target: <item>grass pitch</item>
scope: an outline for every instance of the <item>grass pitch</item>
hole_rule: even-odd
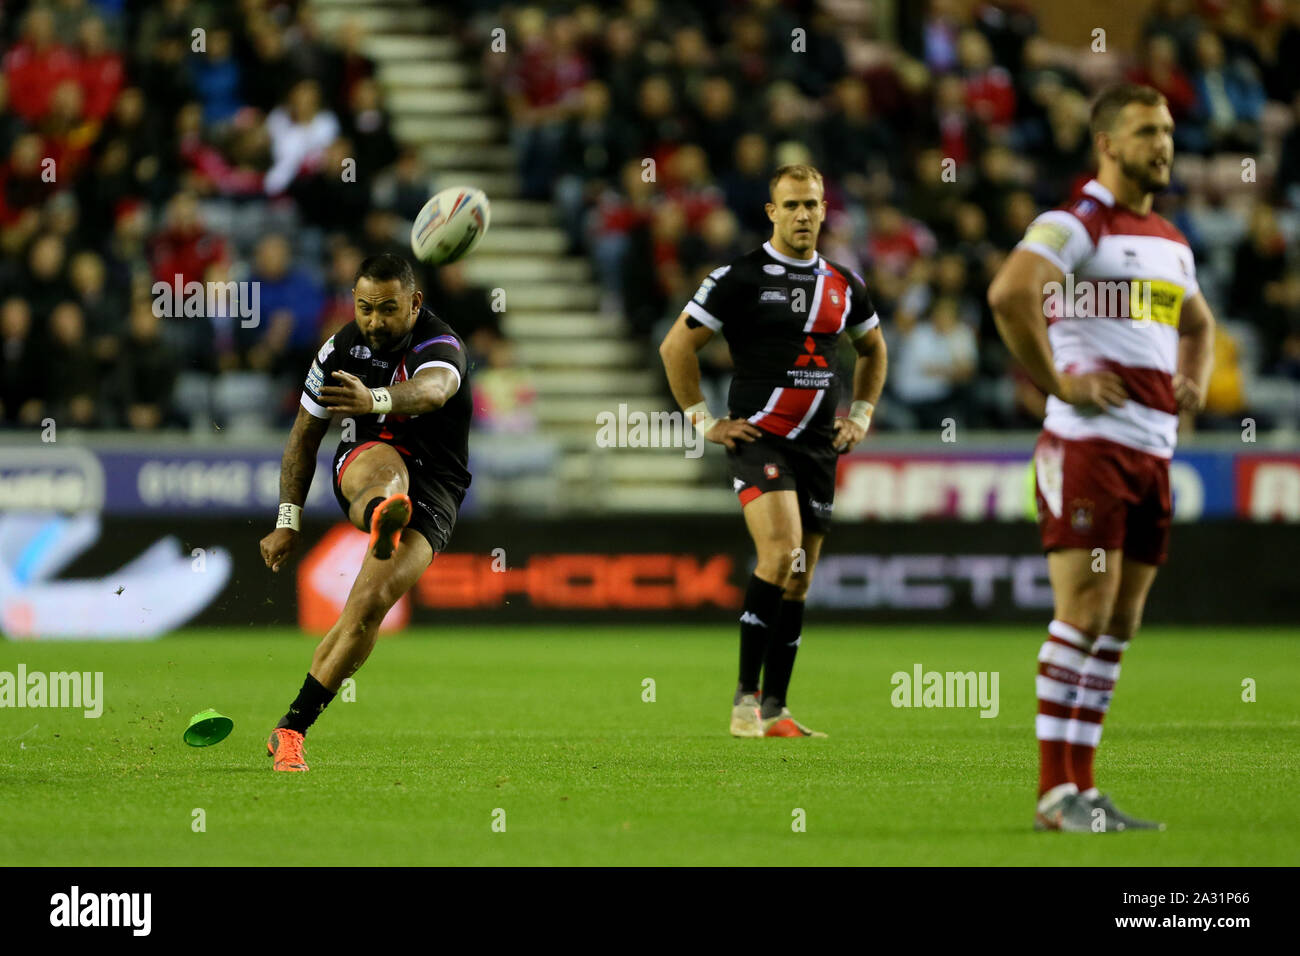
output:
[[[1166,820],[1167,833],[1037,834],[1030,831],[1036,773],[1033,677],[1042,628],[836,627],[809,625],[790,697],[795,716],[832,736],[825,740],[733,740],[726,731],[738,647],[732,627],[449,628],[383,639],[356,679],[355,703],[336,699],[307,737],[307,774],[272,774],[263,741],[303,681],[314,642],[288,631],[194,631],[146,644],[0,644],[0,671],[104,671],[105,710],[97,720],[63,709],[0,709],[0,863],[8,865],[766,865],[1294,865],[1300,861],[1300,657],[1292,630],[1145,630],[1127,655],[1097,762],[1099,783],[1130,813]],[[975,709],[905,709],[892,706],[890,677],[919,663],[928,671],[999,671],[1000,715],[983,720]],[[190,715],[212,705],[235,720],[234,733],[218,746],[194,750],[180,741]],[[1256,681],[1256,702],[1242,701],[1244,679]]]

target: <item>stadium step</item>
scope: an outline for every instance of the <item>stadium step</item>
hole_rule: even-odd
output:
[[[453,143],[435,142],[418,147],[419,156],[434,171],[444,168],[473,168],[477,170],[510,171],[516,168],[514,152],[507,146],[497,146],[478,143]],[[544,207],[548,218],[541,221],[549,223],[553,214],[548,203],[538,202],[534,204]],[[499,203],[493,196],[493,221],[498,218],[497,208]],[[528,202],[523,200],[515,200],[521,203]]]
[[[475,75],[473,70],[465,64],[452,60],[429,60],[380,60],[378,67],[378,79],[383,86],[390,90],[408,88],[420,90],[471,87],[475,85]]]
[[[628,401],[638,401],[649,406],[655,401],[659,383],[652,372],[602,368],[582,370],[578,372],[565,369],[540,368],[530,371],[530,378],[539,395],[545,396],[547,401],[557,397],[603,397],[614,394],[625,394]]]
[[[520,190],[518,175],[514,170],[487,170],[458,168],[435,170],[433,179],[437,189],[468,183],[472,184],[485,191],[489,196],[507,198],[517,196]]]
[[[398,116],[393,118],[392,129],[394,136],[401,142],[416,145],[438,142],[485,142],[499,139],[505,130],[500,119],[489,116],[458,116],[450,117]]]
[[[527,365],[548,366],[640,366],[640,349],[636,344],[618,340],[578,340],[570,341],[525,340],[517,343],[517,354],[520,361]]]
[[[456,88],[448,89],[415,89],[393,88],[387,93],[387,105],[390,113],[395,117],[423,117],[429,115],[445,116],[468,113],[481,114],[488,108],[488,94],[480,90]]]
[[[555,221],[555,214],[550,204],[542,201],[502,198],[491,201],[491,218],[493,224],[504,224],[524,226],[552,226]]]
[[[412,8],[393,6],[363,6],[358,4],[343,9],[317,8],[316,19],[322,30],[332,32],[349,20],[358,22],[364,31],[363,50],[376,59],[443,59],[456,57],[458,50],[455,38],[448,36],[438,36],[427,33],[446,21],[432,5]]]
[[[562,424],[591,423],[593,434],[599,426],[598,418],[612,421],[616,430],[620,419],[635,413],[648,416],[672,411],[656,400],[624,395],[621,389],[601,396],[577,397],[552,397],[543,408],[537,409],[540,420]],[[614,419],[607,419],[610,414]]]
[[[482,254],[514,253],[526,255],[558,255],[567,251],[568,241],[563,231],[557,228],[534,227],[530,228],[514,228],[498,230],[490,229],[481,242],[477,250]],[[593,303],[599,295],[594,285],[591,290]],[[448,177],[449,184],[455,184]]]
[[[507,308],[503,321],[503,329],[508,336],[515,338],[594,338],[624,335],[622,323],[596,312],[585,313],[543,312]]]
[[[515,281],[558,283],[573,283],[589,281],[591,274],[590,263],[584,259],[574,257],[528,258],[484,255],[469,257],[465,262],[465,270],[472,282],[489,288]]]
[[[599,297],[598,290],[585,284],[563,285],[558,284],[514,282],[505,287],[507,309],[540,310],[572,309],[579,312],[589,312],[596,307]]]

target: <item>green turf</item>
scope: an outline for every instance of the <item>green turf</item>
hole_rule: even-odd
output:
[[[1286,630],[1145,631],[1127,658],[1098,759],[1099,781],[1128,812],[1166,819],[1167,833],[1037,835],[1030,831],[1036,764],[1033,681],[1040,628],[837,628],[809,627],[791,698],[797,717],[832,734],[828,740],[732,740],[726,732],[736,650],[731,627],[451,629],[384,639],[357,677],[356,701],[333,703],[308,737],[309,774],[272,774],[263,740],[302,682],[313,642],[285,631],[194,632],[146,644],[0,644],[0,670],[103,670],[107,705],[99,720],[66,710],[0,709],[0,864],[110,865],[741,864],[1293,865],[1299,862],[1300,634]],[[895,709],[889,675],[920,662],[927,670],[1000,672],[1000,715],[986,720],[970,709]],[[234,719],[234,733],[215,748],[191,749],[180,742],[189,715],[212,705]],[[1257,702],[1242,702],[1242,679],[1257,681]],[[654,678],[657,700],[643,703],[642,679]],[[192,832],[193,809],[206,813],[206,832]],[[795,808],[806,811],[806,832],[792,832]],[[496,808],[505,810],[505,833],[491,829]]]

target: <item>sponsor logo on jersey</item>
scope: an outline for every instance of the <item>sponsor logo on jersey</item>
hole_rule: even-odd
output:
[[[827,502],[819,501],[809,498],[808,502],[811,508],[816,512],[829,514],[833,508],[833,502]]]
[[[309,372],[306,382],[307,389],[314,395],[318,395],[320,390],[323,385],[323,370],[319,364],[314,362]]]
[[[349,353],[354,357],[363,360],[367,359],[371,357],[371,351],[367,346],[358,344],[352,347]]]
[[[704,305],[711,291],[716,284],[712,278],[706,277],[697,291],[693,299],[697,304]]]
[[[1065,283],[1049,282],[1044,286],[1046,316],[1053,318],[1110,318],[1131,320],[1139,325],[1148,325],[1153,322],[1178,328],[1185,288],[1179,284],[1157,279],[1076,280],[1073,273],[1066,273]]]
[[[334,349],[334,336],[332,335],[322,346],[318,353],[317,358],[319,362],[323,364]]]
[[[1175,283],[1153,280],[1134,280],[1131,287],[1130,298],[1131,317],[1136,323],[1154,322],[1178,328],[1182,303],[1185,293],[1184,287]]]
[[[770,263],[763,266],[763,271],[771,275],[783,275],[786,271],[785,266],[776,263]]]
[[[784,288],[761,288],[760,302],[780,302],[784,303],[789,301],[788,291]]]
[[[804,273],[790,272],[788,278],[795,281],[808,282],[815,281],[816,277],[814,274],[808,273]],[[822,274],[819,270],[818,274]]]
[[[390,364],[386,361],[378,359],[372,359],[371,365],[383,368],[388,368]]]
[[[825,357],[816,354],[816,344],[814,340],[811,336],[807,336],[804,343],[805,352],[797,357],[795,361],[795,366],[800,367],[807,366],[810,362],[819,367],[825,368],[829,366]]]

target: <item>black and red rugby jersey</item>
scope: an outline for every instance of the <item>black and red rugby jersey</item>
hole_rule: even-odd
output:
[[[728,401],[730,418],[743,418],[773,435],[804,443],[829,443],[833,438],[833,421],[839,398],[836,346],[841,333],[847,331],[857,339],[880,323],[862,278],[853,271],[815,254],[811,259],[798,259],[778,253],[770,242],[711,272],[684,310],[691,319],[727,337],[735,368]]]
[[[355,445],[379,439],[399,447],[421,462],[424,474],[448,484],[463,495],[472,480],[468,468],[468,436],[472,411],[472,398],[467,379],[468,365],[464,343],[451,327],[428,308],[423,306],[411,331],[391,349],[376,353],[370,349],[356,322],[349,323],[324,342],[310,368],[299,403],[314,416],[327,419],[332,415],[321,403],[320,390],[324,385],[340,383],[330,374],[338,369],[357,376],[368,388],[386,387],[409,379],[426,366],[445,367],[455,373],[458,389],[441,408],[422,414],[369,414],[356,416]]]

